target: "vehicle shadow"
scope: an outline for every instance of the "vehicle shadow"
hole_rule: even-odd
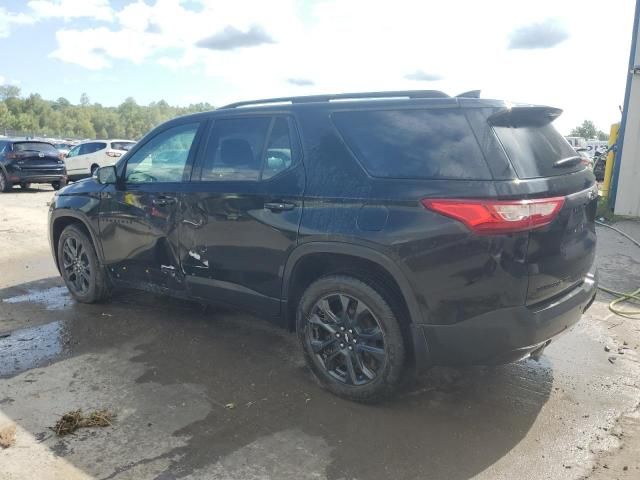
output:
[[[295,335],[283,331],[262,320],[228,310],[141,293],[119,293],[106,305],[81,305],[63,301],[58,279],[48,287],[46,281],[0,290],[0,306],[5,316],[28,313],[32,325],[49,326],[41,335],[53,335],[50,324],[55,318],[63,332],[62,347],[42,359],[24,363],[14,372],[88,353],[118,351],[128,344],[134,352],[128,361],[143,373],[125,383],[170,386],[197,385],[209,406],[208,414],[173,431],[162,432],[166,438],[181,437],[187,442],[160,455],[169,462],[161,478],[178,478],[195,472],[208,479],[207,471],[218,462],[239,451],[263,443],[263,455],[274,457],[273,461],[291,465],[313,455],[323,458],[316,464],[318,478],[400,479],[404,478],[467,479],[491,466],[524,438],[550,395],[554,374],[548,364],[526,361],[496,368],[434,369],[403,389],[399,395],[379,405],[362,405],[340,399],[318,388],[304,364]],[[288,431],[285,453],[271,451],[267,440]],[[81,456],[67,455],[65,459],[91,474],[92,468]],[[157,430],[146,439],[130,439],[141,444],[160,441]],[[324,454],[303,443],[304,438],[316,439]],[[158,455],[150,451],[140,462],[152,462]],[[56,289],[37,297],[37,290]],[[119,468],[118,459],[103,460],[114,462],[114,472]],[[114,399],[114,406],[127,402],[122,399]],[[172,398],[154,400],[171,404]],[[108,362],[96,368],[109,369]],[[139,432],[132,424],[126,427]]]

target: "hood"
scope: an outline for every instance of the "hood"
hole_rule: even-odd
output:
[[[91,193],[95,192],[99,192],[103,190],[105,186],[99,183],[93,178],[86,178],[70,184],[65,187],[58,192],[57,195],[74,195]]]

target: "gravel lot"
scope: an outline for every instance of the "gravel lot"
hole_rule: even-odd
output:
[[[0,430],[16,425],[16,443],[0,452],[0,479],[314,479],[603,479],[640,479],[640,365],[638,357],[640,322],[615,316],[606,308],[610,298],[603,294],[574,329],[551,344],[539,363],[530,360],[495,368],[435,369],[406,388],[398,397],[380,406],[364,406],[340,400],[320,390],[305,367],[294,336],[246,314],[135,292],[121,292],[105,305],[79,305],[68,297],[51,259],[47,237],[47,203],[55,193],[47,185],[39,188],[0,195]],[[599,228],[598,261],[603,285],[627,291],[640,287],[640,249],[608,229]],[[111,427],[78,430],[76,434],[58,438],[50,429],[62,413],[79,408],[86,411],[107,408],[117,415]],[[640,223],[620,222],[617,226],[640,240]]]

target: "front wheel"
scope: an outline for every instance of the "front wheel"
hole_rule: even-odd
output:
[[[351,400],[366,402],[375,402],[392,393],[401,381],[405,368],[405,347],[398,319],[380,291],[355,278],[342,275],[334,275],[319,279],[307,288],[300,302],[297,315],[297,329],[307,363],[322,386],[333,393]]]
[[[12,188],[12,184],[1,169],[0,170],[0,192],[9,192]]]
[[[63,231],[59,239],[57,247],[59,269],[69,291],[76,301],[83,303],[94,303],[106,299],[109,294],[108,280],[104,269],[99,262],[92,242],[82,230],[75,225],[69,225]]]
[[[63,179],[63,180],[52,182],[52,185],[53,189],[57,191],[64,187],[67,183],[66,180]]]

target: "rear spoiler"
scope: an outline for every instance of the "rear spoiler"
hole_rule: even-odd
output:
[[[543,126],[550,123],[562,114],[562,110],[557,108],[540,106],[513,106],[515,107],[501,109],[489,116],[488,121],[493,126],[515,127],[526,126]]]

